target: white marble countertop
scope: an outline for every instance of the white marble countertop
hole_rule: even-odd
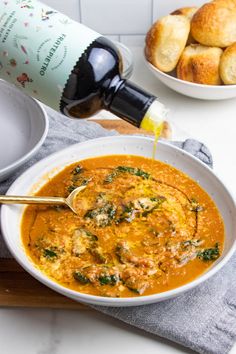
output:
[[[68,354],[81,353],[92,354],[117,353],[141,354],[145,352],[149,354],[164,354],[191,353],[191,351],[167,341],[145,333],[100,314],[89,311],[78,311],[23,309],[0,309],[0,354]],[[172,91],[156,80],[144,65],[142,57],[142,48],[132,48],[135,59],[135,68],[132,80],[158,96],[163,103],[170,108],[170,120],[173,124],[174,132],[173,136],[175,140],[190,137],[196,138],[204,142],[211,149],[214,159],[214,168],[235,194],[236,192],[235,183],[236,175],[236,99],[215,102],[195,100],[185,97]],[[235,345],[230,354],[236,354],[236,345]]]

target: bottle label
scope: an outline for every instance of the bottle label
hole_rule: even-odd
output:
[[[35,0],[0,0],[0,77],[5,80],[14,84],[30,95],[59,111],[61,96],[66,83],[73,68],[78,60],[89,45],[100,36],[97,32],[91,30],[83,25],[72,20],[66,16],[47,6]]]

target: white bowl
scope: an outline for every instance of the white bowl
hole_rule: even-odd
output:
[[[20,225],[22,216],[23,206],[9,205],[2,206],[1,217],[1,222],[4,239],[11,253],[27,272],[49,287],[62,294],[77,301],[99,305],[116,306],[132,306],[153,303],[174,297],[200,284],[218,271],[229,259],[233,253],[236,247],[235,235],[236,227],[236,206],[232,198],[230,193],[214,172],[196,158],[180,149],[163,142],[158,142],[157,155],[159,160],[166,162],[183,171],[200,183],[200,184],[209,194],[213,198],[219,209],[224,220],[226,231],[226,235],[225,246],[223,254],[213,265],[208,271],[193,281],[185,285],[169,291],[153,295],[130,298],[110,298],[84,294],[68,289],[51,280],[38,269],[27,256],[22,245],[20,233]],[[33,166],[20,176],[13,184],[7,194],[15,195],[30,194],[37,191],[48,179],[56,174],[67,165],[79,160],[91,157],[114,154],[130,154],[148,157],[152,157],[153,139],[151,138],[134,136],[113,136],[92,140],[71,146],[44,159]]]
[[[131,76],[133,71],[134,65],[134,60],[132,51],[126,46],[122,43],[117,41],[114,41],[114,43],[118,49],[122,58],[123,68],[122,77],[125,79],[129,79]]]
[[[26,95],[14,86],[0,79],[0,105],[1,109],[0,120],[0,181],[6,179],[9,175],[13,173],[23,164],[36,153],[44,141],[46,137],[48,129],[48,121],[46,113],[41,105],[37,101]]]
[[[166,73],[161,71],[154,66],[144,58],[145,62],[147,66],[154,75],[163,83],[170,88],[179,93],[190,97],[199,99],[208,100],[222,100],[231,98],[236,97],[236,85],[208,85],[192,83],[187,81],[181,80],[175,77],[174,74]]]

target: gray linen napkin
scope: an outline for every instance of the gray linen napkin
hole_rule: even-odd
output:
[[[236,256],[235,254],[225,267],[208,281],[194,289],[174,299],[155,304],[137,307],[127,307],[117,308],[94,306],[93,307],[106,314],[151,333],[164,337],[190,348],[200,353],[209,354],[227,354],[236,339]],[[96,123],[74,120],[68,120],[51,110],[48,110],[50,121],[50,127],[49,134],[44,144],[36,156],[24,166],[12,177],[4,182],[0,183],[0,194],[4,194],[12,182],[27,168],[42,158],[71,144],[84,141],[92,138],[116,134],[116,132],[109,132],[102,128]],[[176,142],[174,144],[193,154],[210,166],[212,166],[212,158],[210,153],[204,145],[195,140],[189,139],[184,142]],[[0,234],[0,257],[11,257],[6,248]]]

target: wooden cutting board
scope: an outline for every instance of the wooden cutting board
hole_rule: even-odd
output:
[[[13,259],[0,259],[0,307],[23,307],[46,308],[60,308],[67,309],[92,310],[87,306],[69,299],[51,290],[36,280],[30,275]],[[140,130],[121,120],[94,120],[105,128],[110,130],[114,129],[123,134],[138,134],[143,133],[148,134],[145,132]],[[169,138],[171,133],[167,123],[164,130],[164,137]]]

